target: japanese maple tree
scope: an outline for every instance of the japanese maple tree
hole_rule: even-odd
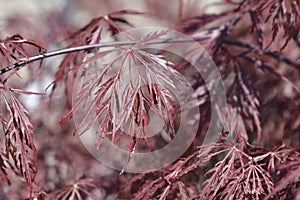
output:
[[[0,117],[2,126],[0,137],[0,173],[1,181],[0,199],[195,199],[300,199],[300,4],[300,0],[226,0],[204,5],[204,1],[179,0],[175,1],[154,1],[141,1],[146,9],[123,9],[93,18],[81,28],[67,20],[64,11],[44,12],[45,17],[38,22],[30,20],[21,14],[5,19],[0,36],[0,100],[1,104]],[[152,152],[170,143],[177,135],[182,119],[192,119],[187,123],[197,125],[196,129],[186,125],[183,131],[187,137],[195,135],[189,147],[174,161],[164,167],[138,173],[127,172],[130,161],[140,152]],[[190,60],[197,62],[206,56],[191,48],[182,49],[185,59],[169,52],[175,44],[195,43],[203,48],[215,65],[220,74],[226,95],[224,107],[218,113],[223,116],[221,126],[214,132],[215,140],[202,143],[211,123],[215,101],[211,99],[213,82],[207,82],[203,76],[209,76],[211,72],[207,62],[201,66],[201,75],[197,74]],[[97,152],[107,140],[127,151],[121,169],[115,170],[104,166],[87,151],[79,138],[92,133],[92,146]],[[165,22],[163,29],[142,35],[134,34],[131,30],[148,27],[151,21]],[[153,136],[152,129],[146,128],[152,123],[158,124],[163,123],[160,134]],[[191,87],[193,91],[190,96],[185,92],[180,100],[175,93],[181,88]],[[182,113],[187,108],[200,112],[189,112],[186,118]],[[118,154],[111,152],[111,164],[118,158]],[[29,32],[21,28],[20,23],[32,28]],[[176,31],[179,35],[172,37],[169,30]],[[154,114],[159,117],[159,121],[152,122]],[[195,9],[195,5],[203,5],[202,9]],[[153,45],[164,45],[156,50]],[[206,12],[211,7],[216,12]],[[138,168],[140,163],[135,163],[134,167]],[[113,7],[114,3],[106,3]]]

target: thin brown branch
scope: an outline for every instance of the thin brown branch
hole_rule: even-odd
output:
[[[108,47],[117,46],[135,45],[139,40],[135,40],[133,41],[124,41],[106,42],[94,44],[79,46],[61,49],[43,53],[31,57],[20,59],[21,61],[15,63],[0,70],[0,75],[1,75],[14,69],[19,69],[24,66],[33,62],[47,58],[65,54],[82,51],[90,51],[96,49]],[[152,41],[146,42],[146,44],[181,43],[200,41],[206,40],[210,37],[204,37],[198,38],[200,37],[187,38],[174,38],[160,39]],[[300,67],[300,64],[293,61],[279,53],[268,50],[263,51],[263,53],[269,56],[282,61],[292,66]],[[238,46],[246,48],[256,50],[260,48],[255,45],[247,43],[237,40],[227,39],[223,39],[223,42],[226,44]]]
[[[135,44],[140,41],[137,40],[133,41],[124,41],[106,42],[94,44],[79,46],[61,49],[43,53],[31,57],[20,59],[21,61],[15,63],[0,70],[0,75],[12,70],[13,69],[19,69],[24,66],[33,62],[47,58],[65,54],[81,51],[86,51],[88,52],[93,50],[96,49],[108,47],[117,46],[135,45]],[[153,41],[146,42],[146,44],[154,44],[173,43],[179,43],[192,42],[205,40],[209,38],[210,37],[202,37],[200,38],[173,38],[161,39]]]
[[[285,56],[277,52],[276,52],[269,50],[263,50],[262,53],[266,55],[281,61],[287,63],[289,65],[296,67],[300,67],[300,63],[297,63],[291,60]],[[224,43],[226,44],[233,45],[249,49],[258,50],[260,49],[260,47],[253,44],[246,43],[239,40],[228,39],[224,39],[223,42]]]

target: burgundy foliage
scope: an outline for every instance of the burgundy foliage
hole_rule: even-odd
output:
[[[11,36],[0,34],[0,70],[0,118],[2,126],[0,137],[0,199],[128,199],[256,199],[300,199],[300,4],[300,0],[226,0],[210,5],[219,11],[214,13],[205,12],[205,5],[201,11],[196,11],[193,7],[196,2],[180,0],[174,1],[179,9],[167,9],[161,14],[160,1],[146,2],[145,6],[149,11],[122,10],[94,18],[82,28],[71,25],[66,20],[48,17],[33,30],[43,30],[29,39],[21,36],[23,32],[17,32]],[[121,172],[104,167],[85,150],[77,137],[93,130],[96,136],[95,148],[100,148],[105,137],[130,152],[127,162],[136,151],[150,152],[163,146],[175,137],[178,128],[179,104],[174,94],[168,88],[176,88],[174,81],[184,85],[181,74],[185,74],[195,90],[196,100],[190,101],[188,107],[197,107],[200,111],[199,130],[187,128],[186,132],[196,131],[195,141],[183,155],[167,167],[146,173],[134,174],[126,173],[125,166]],[[227,96],[226,119],[223,131],[215,133],[217,141],[206,144],[201,144],[210,123],[211,116],[209,92],[203,78],[189,72],[194,67],[185,60],[172,57],[167,51],[173,43],[165,39],[169,31],[156,31],[139,38],[129,32],[130,28],[142,28],[134,23],[135,18],[143,21],[146,28],[148,20],[165,20],[170,28],[193,38],[205,48],[216,64],[223,80]],[[150,108],[165,123],[160,137],[147,137],[152,134],[145,128],[150,122]],[[154,51],[138,48],[146,44],[158,41],[166,46],[166,50]],[[44,90],[33,92],[29,88],[34,83],[50,80]],[[39,99],[34,109],[26,108],[26,99],[33,96]],[[187,48],[185,54],[195,60],[200,59],[195,52]],[[81,122],[74,127],[73,120],[80,112]],[[29,24],[21,15],[14,20]],[[7,25],[6,29],[15,31],[19,28]],[[62,50],[50,51],[51,45]],[[114,39],[108,42],[104,39],[109,35]],[[48,57],[64,56],[54,61]],[[128,72],[128,80],[121,79]],[[54,29],[58,23],[61,31]],[[64,41],[58,42],[62,36]],[[123,131],[130,132],[130,136]],[[62,13],[56,14],[63,17]]]

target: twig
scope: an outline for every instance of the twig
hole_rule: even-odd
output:
[[[263,50],[262,53],[266,55],[274,58],[278,60],[280,60],[288,64],[289,65],[297,67],[300,67],[300,63],[297,63],[293,61],[281,54],[280,53],[268,50]],[[247,43],[237,40],[228,39],[224,39],[223,42],[226,44],[228,44],[242,47],[255,50],[259,50],[260,48],[258,46],[251,44]]]
[[[106,42],[94,44],[79,46],[61,49],[43,53],[31,57],[19,59],[22,60],[0,70],[0,75],[5,73],[14,69],[18,69],[26,65],[39,60],[60,55],[76,52],[81,51],[90,51],[96,49],[107,47],[118,46],[134,45],[139,41],[118,41],[114,42]],[[145,44],[153,44],[174,43],[182,43],[200,41],[208,39],[210,37],[203,37],[199,38],[173,38],[161,39],[153,41],[148,42]]]
[[[107,47],[118,46],[134,45],[139,41],[118,41],[114,42],[106,42],[94,44],[79,46],[61,49],[43,53],[30,57],[21,59],[21,61],[15,63],[0,70],[0,75],[5,73],[14,69],[19,69],[24,66],[33,62],[47,58],[70,53],[81,51],[90,51],[96,49]],[[144,43],[147,44],[153,44],[174,43],[182,43],[200,41],[206,40],[210,38],[208,37],[195,38],[175,38],[161,39]],[[268,50],[264,50],[263,53],[274,58],[282,61],[290,65],[299,67],[300,64],[292,61],[286,57],[279,53]],[[260,48],[255,45],[247,43],[237,40],[227,39],[223,39],[223,42],[226,44],[234,45],[250,49],[254,49],[255,50]]]

